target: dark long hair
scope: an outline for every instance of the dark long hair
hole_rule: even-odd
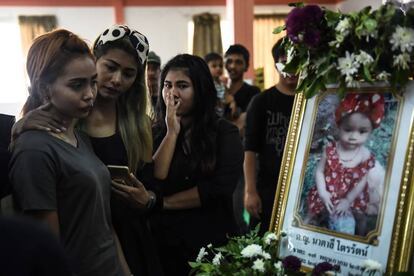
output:
[[[213,79],[210,73],[208,66],[202,58],[187,54],[180,54],[171,59],[163,68],[161,72],[159,98],[157,108],[156,128],[158,137],[165,135],[166,131],[165,117],[166,115],[166,106],[162,94],[165,78],[170,70],[181,70],[191,79],[194,91],[193,106],[190,116],[192,116],[191,124],[189,127],[190,134],[188,140],[190,151],[190,157],[200,168],[203,173],[212,173],[216,164],[217,117],[215,112],[216,96],[216,91]]]

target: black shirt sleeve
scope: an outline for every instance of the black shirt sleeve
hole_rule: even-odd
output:
[[[247,110],[246,117],[246,124],[244,146],[245,151],[250,151],[259,152],[261,145],[261,139],[263,138],[266,118],[264,105],[262,104],[264,94],[257,94],[252,100]]]
[[[200,180],[197,184],[202,207],[214,204],[217,199],[225,198],[227,199],[231,197],[238,181],[242,173],[243,157],[243,151],[238,129],[227,121],[221,120],[219,128],[217,143],[218,143],[217,157],[216,169],[210,178]]]

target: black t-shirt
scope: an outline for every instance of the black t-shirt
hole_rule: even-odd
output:
[[[148,226],[148,221],[145,210],[134,209],[129,206],[122,200],[115,196],[111,196],[111,208],[113,224],[119,239],[127,262],[131,271],[135,275],[149,275],[153,276],[162,275],[159,261],[152,235]],[[119,133],[115,133],[114,135],[106,137],[90,137],[93,148],[96,154],[105,165],[113,165],[128,166],[128,162],[127,153],[121,137]],[[147,164],[142,168],[138,169],[134,174],[147,188],[153,191],[156,190],[155,183],[153,176],[153,168],[152,164]],[[156,196],[161,200],[161,195]]]
[[[294,97],[286,95],[277,90],[275,86],[266,90],[253,98],[247,112],[246,121],[245,144],[245,151],[252,151],[258,153],[259,166],[257,184],[258,190],[266,189],[273,197],[275,190],[285,143]]]
[[[243,83],[242,87],[234,94],[234,99],[238,108],[240,108],[240,112],[246,112],[248,106],[251,100],[256,94],[260,93],[260,89],[258,87],[247,84],[248,83]],[[226,118],[229,118],[231,110],[230,109],[229,105],[226,105],[225,108],[224,114]]]
[[[79,275],[110,275],[115,276],[122,275],[120,264],[113,236],[110,209],[110,200],[111,184],[109,172],[106,167],[94,154],[87,135],[75,132],[79,144],[75,147],[43,131],[31,130],[20,135],[16,142],[10,164],[10,179],[13,186],[14,195],[19,207],[24,211],[42,210],[47,211],[56,211],[59,217],[60,237],[67,253],[75,268],[75,272]]]

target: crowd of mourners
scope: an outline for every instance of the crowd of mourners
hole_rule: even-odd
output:
[[[143,33],[124,25],[115,25],[101,32],[91,47],[69,30],[60,29],[36,37],[28,53],[26,67],[30,82],[29,95],[18,120],[1,114],[1,181],[0,197],[12,197],[13,216],[0,216],[1,275],[100,275],[104,276],[155,275],[189,275],[191,269],[188,262],[195,260],[201,247],[225,245],[229,237],[244,234],[259,223],[261,233],[268,231],[280,164],[296,87],[296,77],[280,73],[278,83],[264,91],[246,82],[243,78],[249,67],[250,54],[241,44],[231,45],[224,54],[210,53],[203,57],[181,53],[162,65],[159,55],[150,50],[150,43]],[[287,60],[279,40],[271,49],[275,65]],[[244,209],[250,214],[250,223],[245,223]],[[228,71],[225,78],[223,67]]]

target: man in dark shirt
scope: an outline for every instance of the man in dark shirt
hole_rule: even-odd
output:
[[[241,138],[244,136],[245,120],[247,107],[252,99],[256,94],[260,93],[260,89],[244,82],[244,73],[248,70],[250,55],[247,49],[243,46],[239,44],[231,45],[224,55],[225,67],[228,73],[230,81],[229,87],[226,93],[225,98],[226,106],[225,104],[224,116],[236,125],[239,129]],[[243,196],[244,184],[243,177],[241,177],[233,196],[234,213],[239,229],[240,234],[244,234],[248,229],[247,225],[244,221],[243,216]]]
[[[272,47],[272,54],[279,76],[279,80],[277,84],[254,97],[247,111],[245,141],[245,156],[244,165],[245,187],[244,206],[251,216],[250,225],[253,227],[261,221],[260,234],[269,230],[270,221],[278,178],[281,161],[292,109],[297,81],[297,77],[291,77],[281,71],[284,63],[286,62],[286,56],[281,45],[282,40],[280,40]],[[258,168],[258,172],[256,175],[256,168]]]
[[[226,94],[226,100],[225,117],[237,125],[243,137],[243,135],[245,124],[245,114],[247,107],[254,95],[258,94],[261,91],[258,87],[247,84],[244,80],[244,73],[248,70],[250,55],[247,49],[243,46],[239,44],[234,44],[229,47],[224,56],[225,62],[225,67],[228,73],[230,81],[229,87]]]
[[[161,70],[160,72],[161,60],[160,58],[155,52],[151,51],[148,55],[147,66],[147,70],[146,77],[148,89],[151,99],[152,106],[155,111],[155,109],[156,104],[158,97],[159,81]]]

